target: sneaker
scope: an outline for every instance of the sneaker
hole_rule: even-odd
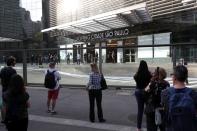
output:
[[[90,122],[94,123],[96,121],[94,120],[90,120]]]
[[[106,122],[106,120],[104,119],[100,119],[99,122],[102,123]]]
[[[49,109],[45,112],[50,113],[51,113],[51,110]]]
[[[58,113],[55,111],[51,111],[51,115],[54,115]]]

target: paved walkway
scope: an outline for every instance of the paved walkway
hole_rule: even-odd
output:
[[[99,123],[96,119],[96,123],[90,123],[88,119],[89,109],[89,103],[88,98],[87,91],[80,89],[69,89],[65,88],[61,89],[56,109],[58,113],[57,115],[53,115],[46,113],[46,104],[47,90],[42,87],[29,87],[28,90],[30,97],[31,106],[29,110],[29,118],[30,122],[28,131],[44,131],[42,130],[53,131],[55,130],[60,131],[135,131],[136,119],[136,111],[137,111],[135,99],[133,95],[133,91],[129,90],[109,90],[103,91],[103,106],[104,116],[107,121],[106,123]],[[5,131],[4,127],[0,126],[0,131]],[[144,128],[146,126],[143,124]]]

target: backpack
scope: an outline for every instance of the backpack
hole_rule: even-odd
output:
[[[196,131],[196,110],[195,104],[193,99],[191,95],[192,91],[192,89],[186,88],[181,92],[176,92],[176,89],[172,88],[169,88],[168,91],[169,95],[168,104],[168,120],[167,120],[169,124],[170,131]]]
[[[56,85],[57,81],[55,79],[55,74],[53,74],[57,71],[50,72],[48,69],[47,72],[45,76],[45,79],[44,84],[46,88],[50,89],[54,89]]]

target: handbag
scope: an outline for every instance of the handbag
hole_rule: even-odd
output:
[[[161,125],[162,124],[162,120],[161,115],[159,108],[156,108],[155,111],[155,124],[157,125]]]
[[[86,88],[86,90],[90,90],[94,88],[94,85],[93,85],[89,83],[87,83]]]
[[[109,89],[108,88],[108,87],[105,79],[103,75],[101,75],[101,82],[100,80],[101,90]]]

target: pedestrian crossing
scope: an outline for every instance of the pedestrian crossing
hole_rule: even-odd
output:
[[[113,82],[117,82],[120,83],[125,86],[135,86],[136,84],[132,76],[105,76],[105,78],[107,82],[111,82],[113,86]],[[88,80],[89,76],[88,74],[80,74],[70,73],[62,71],[59,71],[63,78],[64,77],[72,77],[82,79]],[[190,88],[197,88],[197,78],[188,78],[189,84],[187,85],[186,86]],[[47,68],[42,68],[32,67],[28,67],[28,70],[36,71],[40,71],[44,72]],[[169,77],[165,79],[171,84],[169,85],[173,86],[172,79],[173,78]],[[17,69],[22,70],[22,67],[14,67]]]
[[[189,84],[186,84],[186,87],[192,88],[196,88],[197,90],[197,78],[189,78],[188,80]],[[171,78],[167,78],[166,80],[170,83],[170,86],[173,86],[173,83]]]

